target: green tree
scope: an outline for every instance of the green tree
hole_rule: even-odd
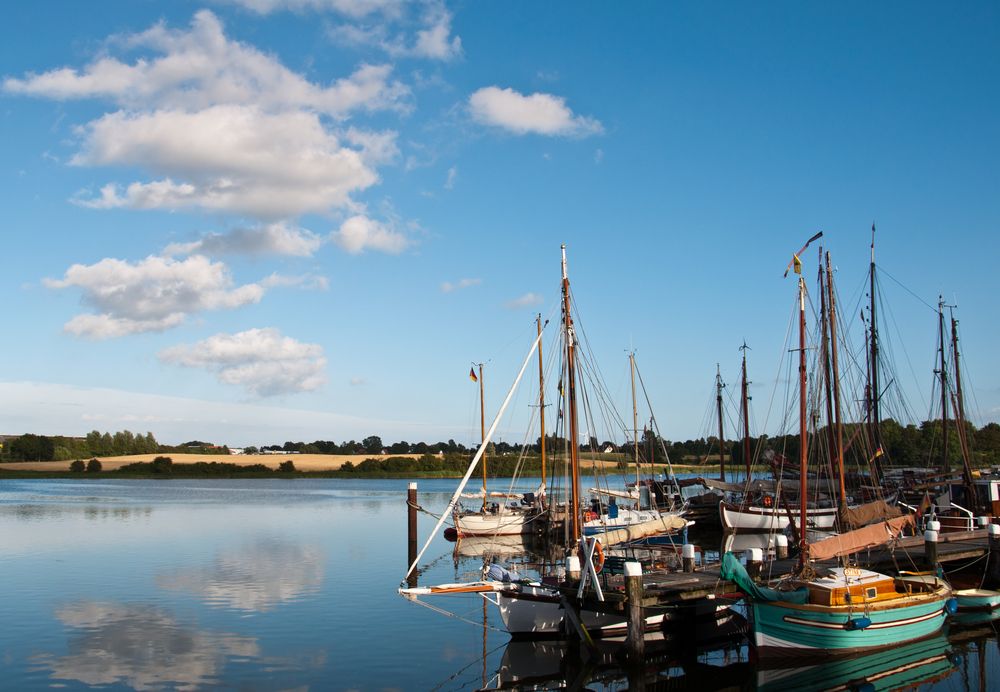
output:
[[[102,471],[102,463],[97,458],[93,458],[89,460],[86,466],[86,471],[89,473],[98,473]]]
[[[33,461],[50,461],[54,459],[55,447],[53,442],[50,438],[29,433],[14,439],[10,444],[10,451],[12,458]]]
[[[152,473],[160,475],[170,475],[172,472],[172,467],[173,463],[171,457],[159,456],[154,458],[151,464],[151,469]]]
[[[381,437],[372,435],[363,439],[361,445],[365,454],[381,454],[383,447]]]
[[[85,471],[86,466],[83,461],[78,459],[73,461],[70,465],[70,471],[76,473],[81,473]]]
[[[293,473],[296,469],[294,464],[292,460],[287,460],[279,463],[278,471],[284,473]]]

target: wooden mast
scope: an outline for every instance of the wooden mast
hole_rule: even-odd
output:
[[[939,338],[940,368],[938,372],[940,381],[942,414],[942,437],[943,441],[942,456],[942,473],[946,474],[950,473],[948,418],[948,390],[946,366],[945,339],[944,316],[943,312],[944,304],[943,298],[939,297]]]
[[[965,423],[964,406],[960,368],[960,356],[958,346],[957,322],[952,313],[951,318],[952,352],[955,376],[955,395],[954,399],[956,418],[956,426],[962,454],[963,464],[963,473],[968,495],[966,502],[973,505],[974,509],[979,510],[979,499],[976,495],[971,466],[970,454]]]
[[[573,544],[577,543],[581,536],[579,494],[579,468],[578,431],[575,376],[575,336],[571,314],[571,303],[566,258],[566,247],[564,243],[561,247],[562,253],[562,281],[563,315],[566,345],[567,371],[567,391],[569,418],[569,449],[571,469],[571,529]]]
[[[480,399],[481,427],[481,444],[485,444],[485,425],[484,402],[484,386],[483,363],[478,363],[479,373]],[[482,465],[483,483],[483,511],[486,508],[488,495],[487,492],[487,459],[485,449],[481,461]]]
[[[741,348],[742,352],[741,395],[741,400],[743,423],[743,453],[746,470],[746,480],[749,481],[751,473],[751,450],[748,415],[748,388],[746,354],[747,346],[745,342]]]
[[[874,486],[881,485],[882,475],[881,455],[877,452],[881,449],[882,440],[880,430],[881,417],[880,412],[880,397],[878,355],[878,338],[876,305],[875,264],[874,251],[875,225],[873,221],[872,230],[870,272],[870,309],[871,325],[870,354],[871,400],[873,453],[874,455],[873,472],[876,476],[872,480]]]
[[[720,367],[717,362],[716,391],[718,392],[716,397],[719,439],[720,480],[725,482],[726,478],[725,473],[725,455],[723,425],[723,407],[722,388],[726,385],[722,384]]]
[[[829,315],[827,301],[828,292],[825,283],[826,276],[823,265],[823,251],[821,246],[819,252],[818,282],[820,301],[821,351],[824,375],[825,403],[827,426],[828,463],[831,475],[837,473],[836,443],[835,439],[833,407],[831,349],[829,326]]]
[[[836,301],[833,285],[833,280],[830,253],[826,252],[826,269],[827,277],[826,286],[828,294],[827,306],[829,311],[829,319],[831,350],[831,360],[833,384],[835,443],[841,505],[842,509],[846,509],[846,493],[844,473],[844,459],[843,428],[841,416],[841,408],[839,382],[839,374],[837,344],[837,324]]]
[[[539,401],[540,423],[541,442],[540,446],[541,464],[541,483],[543,490],[546,485],[546,443],[545,420],[544,377],[542,347],[541,339],[539,338],[538,344],[539,386]],[[537,332],[539,337],[541,336],[542,328],[541,317],[540,312],[537,317]]]
[[[800,403],[799,407],[800,427],[800,493],[799,497],[800,509],[799,542],[799,568],[806,565],[808,545],[806,536],[807,516],[807,402],[806,379],[806,342],[805,293],[805,280],[799,275],[799,386]]]
[[[633,417],[634,462],[635,464],[636,482],[636,492],[641,494],[639,490],[640,479],[639,458],[639,444],[637,430],[637,412],[635,382],[635,373],[634,352],[629,352],[629,357],[631,384]]]

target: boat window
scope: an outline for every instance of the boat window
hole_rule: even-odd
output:
[[[874,587],[870,587],[866,589],[866,595],[867,599],[875,599],[877,596],[877,589]]]

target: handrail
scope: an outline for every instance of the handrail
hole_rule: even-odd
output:
[[[968,515],[967,524],[967,530],[973,530],[974,520],[974,516],[973,512],[951,501],[950,505],[951,507],[960,511]]]

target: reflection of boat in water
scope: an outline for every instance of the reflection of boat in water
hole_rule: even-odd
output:
[[[804,665],[798,662],[792,667],[769,667],[757,669],[757,690],[776,692],[784,690],[829,690],[862,689],[871,691],[909,689],[942,680],[956,670],[955,658],[947,637],[941,631],[934,636],[894,648],[859,656],[845,657]]]
[[[485,556],[506,557],[522,556],[530,551],[526,541],[527,536],[519,534],[517,535],[479,536],[463,537],[458,539],[455,546],[455,553],[460,557],[481,557]]]

